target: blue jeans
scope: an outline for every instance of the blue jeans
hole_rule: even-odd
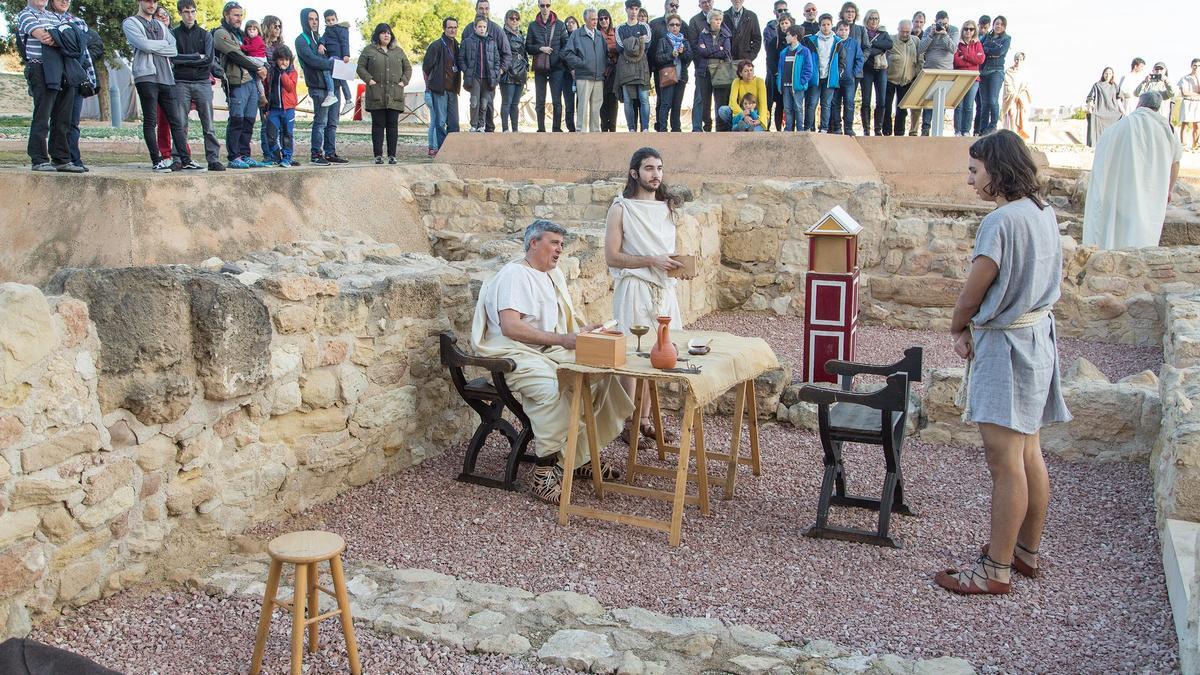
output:
[[[864,135],[870,135],[874,131],[876,136],[881,134],[887,84],[887,69],[879,70],[864,69],[862,97],[860,112]]]
[[[250,157],[250,143],[258,111],[258,90],[256,81],[252,79],[250,81],[231,87],[228,96],[228,112],[229,116],[226,137],[226,150],[230,161],[242,157]]]
[[[650,113],[648,93],[646,88],[639,85],[624,85],[624,108],[628,131],[633,132],[639,131],[639,114],[640,116],[640,131],[649,131],[649,119]]]
[[[792,87],[784,87],[781,93],[781,103],[784,113],[784,131],[804,131],[806,122],[804,109],[807,96],[807,90],[796,90]]]
[[[806,91],[805,100],[804,127],[805,131],[816,131],[818,120],[816,113],[819,100],[820,102],[819,130],[827,132],[829,121],[829,112],[833,91],[827,85],[827,79],[820,79],[816,86],[809,86]]]
[[[500,87],[501,91],[501,126],[504,131],[510,130],[514,132],[518,131],[519,113],[519,105],[524,86],[524,83],[502,83]]]
[[[552,132],[562,132],[563,98],[563,79],[564,72],[560,70],[552,70],[548,72],[535,72],[535,109],[539,133],[545,131],[545,106],[547,85],[549,86],[552,108]]]
[[[445,133],[456,133],[460,131],[459,122],[459,113],[458,92],[445,92],[446,102],[446,115],[445,119],[446,123]],[[443,141],[446,135],[442,135]]]
[[[980,120],[980,135],[985,135],[996,130],[999,119],[999,98],[1004,78],[1003,70],[986,73],[980,75],[979,92],[982,110]]]
[[[438,150],[445,139],[447,134],[447,127],[448,103],[449,95],[444,93],[440,94],[426,91],[424,95],[425,103],[430,112],[430,120],[428,134],[428,147],[432,150]]]
[[[954,130],[956,135],[966,136],[973,134],[974,113],[975,99],[979,84],[977,81],[971,87],[966,94],[959,105],[954,111]]]
[[[678,112],[679,108],[674,106],[678,97],[682,96],[683,87],[678,84],[660,88],[658,92],[655,131],[664,132],[669,131],[672,107],[675,107],[676,115],[675,121],[677,126],[674,130],[679,132],[678,123]]]
[[[733,127],[733,115],[732,108],[728,106],[720,106],[717,111],[717,118],[724,122],[729,127],[731,131],[737,131],[742,132],[751,131],[751,128],[743,128]],[[769,124],[769,116],[765,120],[760,116],[760,125],[754,128],[753,131],[758,132],[763,132],[767,131],[766,124]],[[743,122],[739,120],[739,125]]]
[[[698,71],[696,75],[696,80],[693,84],[693,98],[691,118],[693,132],[699,132],[703,131],[703,92],[701,86],[700,75]]]
[[[336,155],[336,135],[339,113],[339,106],[335,104],[327,107],[321,105],[330,92],[318,89],[309,92],[314,108],[310,146],[311,156],[315,157],[319,155],[327,157]]]
[[[831,107],[833,115],[830,119],[830,130],[836,132],[840,127],[840,133],[847,135],[854,135],[853,127],[854,117],[854,101],[857,88],[857,80],[850,78],[844,78],[839,84],[837,88],[832,89],[833,97]],[[838,118],[839,114],[841,119],[840,125]]]
[[[268,138],[268,144],[264,150],[264,155],[271,160],[284,164],[290,164],[293,156],[294,137],[294,127],[295,109],[270,109],[267,114],[268,121],[276,135]]]

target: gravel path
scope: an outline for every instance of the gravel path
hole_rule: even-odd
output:
[[[686,514],[683,546],[672,550],[661,533],[576,518],[567,529],[557,526],[554,510],[525,496],[455,482],[463,450],[461,446],[412,470],[374,482],[278,526],[257,532],[264,538],[285,531],[321,526],[346,536],[351,557],[405,567],[423,567],[476,580],[519,586],[535,592],[563,589],[592,594],[607,606],[640,606],[675,615],[711,616],[752,624],[794,640],[819,638],[872,652],[893,652],[912,658],[959,655],[988,672],[1168,672],[1177,668],[1177,649],[1153,521],[1150,478],[1145,467],[1126,464],[1087,465],[1050,460],[1053,494],[1043,551],[1046,574],[1038,581],[1018,577],[1010,597],[962,599],[932,586],[934,571],[969,560],[986,540],[988,481],[981,450],[907,443],[905,460],[909,500],[919,518],[893,517],[894,532],[906,542],[902,550],[804,538],[800,533],[814,522],[821,463],[815,435],[769,424],[762,429],[764,474],[756,479],[743,470],[734,502],[714,501],[713,516],[704,519],[692,508]],[[879,459],[873,452],[847,449],[851,492],[877,491]],[[607,506],[643,515],[666,516],[665,506],[609,496]],[[869,512],[842,509],[834,511],[833,522],[868,528],[873,525]],[[729,434],[722,419],[705,424],[711,448],[727,446]],[[596,503],[588,487],[575,493],[581,503]],[[614,446],[606,453],[618,461],[624,446]]]
[[[243,673],[249,670],[260,605],[248,599],[212,598],[204,594],[158,590],[132,591],[87,605],[81,610],[36,629],[29,637],[79,653],[127,675],[181,675]],[[364,673],[495,675],[510,673],[568,673],[572,671],[543,665],[529,659],[473,654],[432,643],[420,643],[374,632],[356,625],[356,637]],[[336,618],[321,623],[321,649],[315,654],[304,653],[305,675],[329,675],[349,672],[340,625]],[[288,672],[290,661],[290,622],[281,610],[276,612],[261,672],[268,675]]]
[[[939,331],[914,331],[875,326],[860,326],[855,360],[872,363],[890,363],[899,359],[907,347],[924,346],[923,363],[925,368],[962,367],[963,362],[954,353],[947,333]],[[801,379],[803,320],[799,317],[779,317],[741,312],[720,312],[706,315],[690,327],[706,330],[722,330],[744,335],[758,335],[765,339],[780,358],[792,363],[795,382]],[[1069,338],[1059,338],[1060,366],[1065,371],[1081,356],[1088,359],[1113,381],[1149,369],[1157,374],[1163,362],[1162,348],[1101,343]]]

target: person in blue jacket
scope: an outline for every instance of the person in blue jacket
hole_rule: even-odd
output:
[[[838,82],[838,53],[836,46],[841,40],[833,31],[833,16],[826,13],[821,15],[818,21],[818,32],[807,35],[801,42],[811,53],[813,64],[813,74],[808,86],[805,101],[804,130],[827,132],[830,124],[832,99]],[[819,128],[816,114],[818,99],[820,103]]]
[[[829,123],[829,134],[843,133],[854,137],[853,125],[855,108],[854,104],[858,81],[862,78],[865,59],[859,40],[850,40],[851,24],[847,21],[841,21],[837,27],[836,34],[840,39],[834,50],[836,54],[833,58],[837,66],[830,70],[829,87],[833,89],[833,95],[831,109],[833,113]],[[841,124],[838,118],[839,111],[841,115]]]
[[[324,74],[332,71],[332,63],[320,49],[321,16],[314,8],[303,8],[300,13],[301,32],[294,42],[296,56],[309,89],[309,96],[313,103],[314,110],[311,131],[311,164],[326,166],[332,163],[340,164],[349,162],[336,154],[336,136],[339,114],[337,106],[323,106],[326,97],[336,97],[336,92],[326,90]]]
[[[780,52],[774,80],[775,91],[780,92],[784,114],[784,131],[804,131],[803,111],[808,87],[815,81],[817,73],[812,54],[801,42],[804,35],[803,27],[792,25],[787,28],[785,38],[787,46]]]
[[[341,60],[345,63],[349,63],[351,56],[350,52],[349,33],[350,26],[349,22],[338,22],[338,16],[335,10],[328,9],[324,11],[323,16],[326,28],[321,38],[321,43],[325,48],[325,54],[327,58]],[[339,93],[343,104],[341,114],[346,114],[353,105],[349,83],[343,79],[333,79],[334,85]]]

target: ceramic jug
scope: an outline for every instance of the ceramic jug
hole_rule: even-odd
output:
[[[658,325],[656,342],[650,352],[650,362],[652,367],[659,369],[670,369],[676,366],[678,354],[677,349],[671,341],[669,332],[670,316],[659,316],[657,319]]]

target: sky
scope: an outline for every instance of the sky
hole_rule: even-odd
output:
[[[1024,51],[1034,107],[1080,106],[1105,66],[1113,66],[1118,78],[1129,70],[1130,61],[1138,55],[1150,63],[1165,61],[1172,84],[1187,73],[1191,58],[1200,57],[1200,40],[1185,38],[1183,7],[1196,18],[1200,12],[1190,0],[1146,0],[1132,1],[1099,0],[1083,3],[1036,0],[1010,0],[1006,2],[950,2],[943,0],[941,5],[928,4],[928,0],[867,0],[858,3],[862,14],[873,8],[880,12],[883,25],[893,34],[898,21],[919,9],[925,11],[931,23],[937,9],[950,8],[951,23],[959,26],[964,19],[977,19],[980,14],[1005,14],[1013,41],[1010,56],[1017,51]],[[258,18],[271,13],[283,19],[285,36],[293,40],[298,31],[298,11],[309,0],[241,0],[249,18]],[[361,50],[362,40],[358,24],[365,20],[364,0],[321,0],[318,9],[334,8],[342,21],[349,20],[357,27],[351,33],[353,51]],[[771,0],[746,0],[746,6],[755,12],[763,26],[772,15]],[[492,0],[492,14],[494,18],[516,4],[514,0]],[[698,12],[697,0],[682,0],[681,12],[686,19]],[[836,15],[840,2],[816,0],[820,11]],[[662,5],[657,0],[644,0],[652,17],[660,15]],[[803,1],[791,0],[790,9],[799,17]],[[765,56],[760,53],[756,70],[761,74]],[[728,0],[717,0],[716,8],[727,9]],[[1172,24],[1170,18],[1175,17],[1180,23]]]

